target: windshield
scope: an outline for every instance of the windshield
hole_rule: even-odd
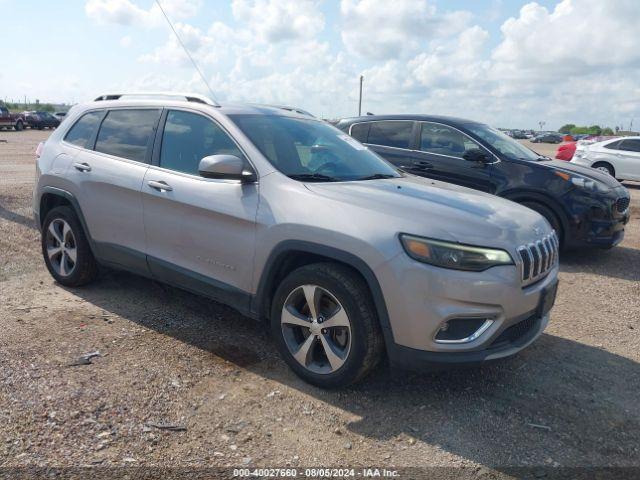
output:
[[[540,155],[498,130],[487,125],[474,123],[464,125],[467,129],[482,139],[507,158],[511,159],[532,161],[536,161],[540,159]]]
[[[273,165],[279,171],[292,178],[304,181],[347,181],[397,177],[401,176],[395,168],[351,137],[331,125],[321,121],[280,116],[252,115],[232,115],[231,118]]]

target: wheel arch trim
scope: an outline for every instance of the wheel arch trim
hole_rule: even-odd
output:
[[[270,304],[269,292],[275,290],[273,283],[278,272],[278,267],[287,256],[293,253],[305,253],[322,256],[353,268],[362,276],[370,290],[380,325],[383,331],[385,342],[388,346],[394,342],[387,308],[380,284],[375,274],[365,261],[352,253],[332,247],[307,241],[297,240],[285,240],[276,245],[272,250],[265,264],[260,277],[256,294],[253,299],[252,310],[258,318],[263,319],[268,316],[267,308]]]
[[[38,203],[39,212],[37,214],[37,225],[40,231],[42,229],[44,218],[42,214],[42,203],[46,194],[57,196],[66,199],[74,210],[80,222],[90,246],[92,253],[96,254],[95,244],[89,230],[80,206],[78,201],[74,195],[68,191],[60,188],[49,186],[44,186],[41,190],[40,197]]]

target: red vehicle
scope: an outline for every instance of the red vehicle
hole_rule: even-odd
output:
[[[561,160],[570,161],[575,153],[576,149],[576,142],[570,142],[559,145],[555,158]]]
[[[3,127],[13,128],[18,131],[23,130],[25,124],[23,116],[19,114],[10,113],[6,107],[0,105],[0,128]]]

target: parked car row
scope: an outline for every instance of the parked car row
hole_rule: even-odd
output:
[[[43,111],[26,111],[19,113],[11,113],[5,106],[0,106],[0,128],[12,128],[18,131],[28,128],[41,129],[48,128],[52,129],[58,127],[65,116],[67,112],[57,112],[53,114]]]
[[[531,138],[531,142],[536,143],[553,143],[555,144],[560,143],[564,140],[561,134],[553,133],[543,133],[535,136]]]
[[[613,246],[621,240],[628,217],[628,191],[605,172],[542,157],[488,125],[455,118],[418,115],[360,117],[340,120],[336,128],[296,108],[248,105],[220,105],[196,94],[138,96],[107,95],[73,109],[66,120],[36,151],[38,176],[32,209],[41,232],[42,255],[50,274],[62,285],[77,287],[95,280],[99,266],[123,269],[216,299],[267,325],[282,356],[294,372],[308,382],[326,388],[343,386],[360,380],[386,355],[393,365],[418,369],[485,362],[513,355],[537,340],[546,326],[556,297],[559,249],[579,245]]]

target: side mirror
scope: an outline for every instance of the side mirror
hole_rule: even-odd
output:
[[[200,176],[205,178],[222,179],[235,179],[243,182],[254,182],[256,179],[255,173],[247,168],[244,160],[234,155],[222,154],[204,157],[200,162],[198,168]]]
[[[465,151],[463,155],[463,159],[474,162],[485,163],[489,163],[489,156],[483,150],[476,148]]]

